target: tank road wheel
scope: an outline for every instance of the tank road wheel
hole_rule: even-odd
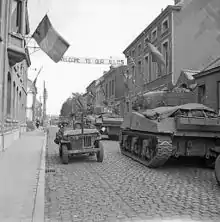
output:
[[[99,142],[99,149],[101,150],[96,153],[97,158],[97,162],[103,162],[104,156],[104,147],[102,142]]]
[[[64,143],[61,147],[61,150],[62,154],[61,159],[63,164],[68,164],[69,160],[68,151],[67,145],[65,144]]]
[[[159,167],[165,164],[172,154],[173,147],[172,146],[172,142],[170,138],[168,137],[154,137],[152,138],[151,138],[146,149],[146,154],[145,156],[146,160],[146,164],[148,167],[155,168]]]
[[[220,185],[220,155],[219,155],[216,160],[215,163],[215,176],[218,184]]]
[[[121,153],[151,168],[156,168],[161,166],[165,164],[165,162],[169,159],[172,154],[173,149],[172,145],[172,141],[170,137],[168,136],[154,136],[148,135],[140,137],[136,140],[137,136],[137,134],[133,137],[129,135],[124,135],[122,134],[123,139],[121,140],[124,141],[120,144],[121,146]],[[132,151],[136,151],[137,152],[132,152]]]

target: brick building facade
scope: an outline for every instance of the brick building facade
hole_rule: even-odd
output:
[[[27,85],[27,78],[28,68],[31,64],[29,55],[24,36],[29,33],[29,25],[27,9],[27,0],[2,0],[0,3],[0,101],[1,105],[0,116],[1,129],[0,134],[0,151],[8,147],[15,139],[19,138],[20,133],[26,130],[26,107]]]
[[[123,73],[126,72],[127,68],[128,67],[123,65],[117,67],[111,66],[109,71],[108,71],[103,75],[104,79],[103,86],[105,94],[105,99],[108,103],[108,106],[112,108],[116,108],[120,113],[124,113],[123,112],[121,105],[121,100],[123,100],[124,96],[125,89]]]
[[[136,84],[129,84],[133,95],[142,91],[149,91],[169,87],[169,84],[176,84],[177,81],[183,69],[201,70],[204,68],[217,58],[219,57],[220,31],[220,17],[218,12],[220,9],[220,0],[209,0],[205,1],[197,0],[177,0],[179,1],[174,1],[175,5],[168,5],[145,29],[123,52],[127,59],[130,73],[131,73]],[[165,61],[165,65],[158,65],[154,60],[147,44],[148,40],[163,54]],[[134,59],[135,64],[129,64],[129,56]]]

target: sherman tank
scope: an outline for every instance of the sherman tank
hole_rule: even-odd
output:
[[[128,114],[125,118],[121,126],[120,145],[121,153],[151,168],[155,168],[163,166],[169,158],[173,157],[177,158],[182,156],[195,157],[200,157],[204,159],[207,166],[214,167],[215,160],[220,152],[220,118],[214,110],[204,105],[196,103],[188,103],[180,105],[170,106],[166,104],[170,98],[163,92],[157,92],[154,99],[150,100],[155,104],[148,104],[153,106],[157,106],[156,108],[134,111]],[[216,178],[220,178],[219,171],[216,171]],[[220,166],[220,159],[216,164],[216,168]],[[172,98],[172,103],[174,103],[173,96]],[[180,98],[177,102],[181,103]],[[155,102],[159,100],[159,104]],[[148,93],[148,99],[150,97]]]
[[[104,134],[108,136],[110,140],[111,139],[118,139],[120,132],[120,127],[123,121],[123,118],[118,115],[109,113],[103,113],[103,114],[99,116],[96,118],[96,122],[95,124],[98,129],[105,128]]]

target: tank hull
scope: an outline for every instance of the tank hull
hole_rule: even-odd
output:
[[[180,107],[162,107],[155,110],[149,110],[146,112],[133,112],[126,116],[121,126],[120,145],[121,153],[149,167],[155,168],[163,166],[169,158],[174,157],[176,158],[181,157],[198,157],[203,158],[206,165],[214,168],[214,164],[217,157],[217,150],[216,150],[220,143],[220,118],[215,116],[208,117],[210,109],[200,104],[187,104]],[[201,112],[207,117],[200,117]],[[181,110],[181,115],[178,114]]]

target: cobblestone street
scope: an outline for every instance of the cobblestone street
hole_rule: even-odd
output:
[[[45,221],[83,221],[87,222],[92,221],[96,222],[101,221],[138,221],[152,219],[186,218],[203,221],[220,221],[220,188],[217,186],[213,170],[197,167],[186,167],[167,165],[160,169],[150,169],[120,154],[117,142],[105,141],[105,157],[103,163],[97,163],[95,157],[83,157],[73,158],[67,166],[60,163],[57,145],[53,142],[55,134],[56,128],[51,128],[49,135],[46,160],[46,165],[48,172],[46,173],[45,196]]]

